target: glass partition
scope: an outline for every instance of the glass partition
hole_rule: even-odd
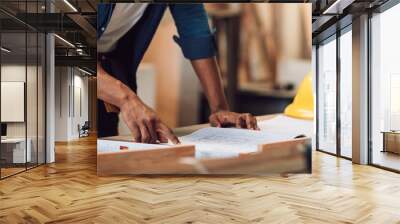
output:
[[[352,156],[352,35],[351,26],[344,30],[340,37],[340,102],[340,155],[349,158],[353,157]]]
[[[399,61],[400,43],[400,31],[397,24],[400,20],[400,3],[393,7],[381,13],[374,15],[371,19],[371,27],[372,31],[371,44],[371,65],[372,69],[371,74],[371,100],[370,98],[371,108],[370,115],[371,125],[370,133],[372,144],[370,157],[372,164],[400,171],[400,103],[399,99],[400,91],[400,65]]]
[[[318,141],[317,149],[323,151],[336,154],[336,94],[336,36],[333,36],[323,43],[319,45],[318,50],[318,87],[318,137],[317,135]]]
[[[1,138],[0,151],[0,177],[1,179],[41,164],[45,163],[45,71],[45,35],[39,31],[18,20],[0,11],[0,17],[3,18],[0,22],[0,45],[1,49],[0,66],[0,88],[1,92],[0,103]],[[5,2],[1,1],[0,6],[18,6],[20,16],[26,15],[22,12],[37,13],[44,8],[39,6],[43,6],[43,1],[21,1],[16,4],[13,2]],[[14,23],[11,27],[10,23]]]

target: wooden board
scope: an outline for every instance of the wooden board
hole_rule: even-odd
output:
[[[97,169],[98,175],[123,174],[169,174],[179,172],[179,168],[175,168],[175,164],[179,164],[179,160],[184,157],[194,157],[195,153],[195,149],[193,145],[181,145],[167,148],[160,148],[134,151],[122,150],[118,152],[105,152],[97,154]]]
[[[279,142],[259,145],[257,152],[241,154],[237,157],[197,159],[195,157],[195,146],[191,145],[179,145],[166,148],[148,150],[141,150],[129,151],[123,150],[116,152],[108,152],[98,153],[97,158],[97,171],[99,176],[110,175],[161,174],[256,174],[261,175],[275,173],[307,173],[311,172],[311,146],[309,138],[302,138]],[[113,137],[112,140],[121,140],[125,138]]]
[[[311,146],[309,138],[299,139],[291,140],[269,144],[265,144],[259,145],[259,149],[257,152],[251,153],[240,154],[239,157],[207,159],[198,160],[194,167],[197,168],[195,173],[208,174],[251,174],[264,175],[274,173],[311,173]]]

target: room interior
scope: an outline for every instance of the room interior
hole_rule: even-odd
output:
[[[1,179],[14,175],[44,164],[54,162],[54,143],[71,141],[95,132],[96,125],[95,116],[96,81],[93,70],[94,66],[87,62],[93,59],[93,50],[80,33],[81,29],[78,25],[61,27],[56,25],[42,25],[47,19],[40,17],[51,10],[60,12],[63,8],[57,7],[58,2],[54,3],[43,1],[2,1],[0,14],[1,22],[1,87],[1,134],[2,138],[0,175]],[[46,32],[57,31],[50,41]],[[75,37],[73,41],[67,41],[63,35]],[[93,9],[85,2],[84,6],[89,11]],[[50,78],[54,78],[52,84],[48,84]],[[57,23],[65,20],[53,19]],[[79,61],[79,57],[87,60]]]
[[[249,34],[257,29],[252,20],[244,28],[237,25],[237,16],[244,12],[233,7],[231,17],[222,19],[216,10],[227,6],[217,4],[208,6],[210,23],[221,30],[218,37],[228,44],[218,58],[225,72],[224,83],[229,100],[238,111],[246,109],[257,115],[278,114],[292,101],[303,75],[293,78],[281,74],[304,73],[304,60],[311,58],[315,105],[312,174],[299,174],[260,176],[173,176],[124,176],[98,177],[96,173],[96,44],[96,0],[79,1],[75,0],[49,1],[5,0],[0,3],[1,128],[2,142],[0,149],[0,201],[0,221],[15,222],[28,219],[34,222],[79,222],[92,221],[102,223],[119,222],[158,223],[249,223],[253,222],[310,223],[396,223],[400,221],[398,196],[400,165],[399,119],[400,107],[396,96],[400,88],[400,68],[396,55],[400,48],[400,32],[395,27],[400,18],[400,3],[395,0],[327,0],[293,1],[289,4],[309,2],[312,13],[310,20],[301,15],[279,20],[268,20],[268,16],[292,9],[257,8],[266,34],[249,47],[251,62],[246,61],[245,53],[227,50],[239,45],[237,31],[248,27]],[[171,38],[175,32],[173,23],[167,17],[161,25],[138,73],[138,83],[150,87],[138,90],[138,94],[175,130],[206,122],[209,111],[198,85],[186,85],[197,81],[189,62],[183,60]],[[280,40],[287,30],[277,34],[271,31],[297,17],[298,26],[311,26],[312,35],[295,39],[312,44],[310,55],[298,55],[293,48],[286,49],[286,54],[295,55],[294,60],[285,60],[277,56],[279,63],[266,63],[274,60],[274,56],[282,47],[275,49],[267,44]],[[169,49],[166,53],[171,60],[167,64],[157,50],[161,45]],[[120,133],[130,133],[121,122]],[[174,91],[167,91],[166,84],[173,86]],[[88,121],[88,131],[80,133]],[[229,30],[227,24],[233,25],[236,30]],[[159,100],[167,96],[167,101]]]

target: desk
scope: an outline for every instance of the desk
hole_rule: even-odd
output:
[[[398,154],[400,154],[400,132],[398,131],[383,131],[381,132],[383,135],[383,148],[382,152],[390,152]]]
[[[15,164],[19,164],[29,162],[31,161],[31,148],[32,142],[30,138],[24,139],[26,138],[4,138],[6,139],[1,139],[1,159],[6,161],[5,162],[5,163],[10,164],[10,163]],[[27,146],[26,148],[25,146],[27,142]]]

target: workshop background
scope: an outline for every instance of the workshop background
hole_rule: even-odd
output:
[[[232,3],[205,3],[211,28],[215,30],[216,40],[218,48],[218,60],[223,78],[223,82],[231,110],[238,112],[247,112],[257,115],[279,113],[292,101],[298,86],[306,74],[311,73],[311,4],[290,4],[270,3],[266,4]],[[181,50],[172,38],[177,32],[172,16],[168,9],[138,71],[138,94],[149,106],[153,108],[164,122],[172,128],[182,126],[207,122],[209,114],[208,103],[202,92],[200,84],[191,66],[190,62],[183,57]],[[120,126],[120,134],[129,134],[128,130],[121,121]]]

